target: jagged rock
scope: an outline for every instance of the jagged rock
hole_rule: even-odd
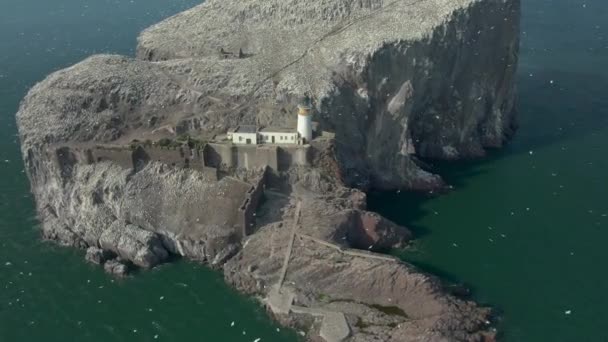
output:
[[[129,268],[127,264],[117,259],[111,259],[113,260],[108,260],[104,265],[104,270],[109,274],[121,277],[127,276],[129,272]]]
[[[86,252],[85,259],[86,260],[92,263],[100,265],[105,263],[107,261],[115,257],[115,254],[109,251],[105,250],[95,247],[89,247]]]
[[[225,279],[243,292],[264,297],[278,279],[293,224],[295,203],[301,203],[302,212],[286,277],[300,306],[330,306],[321,296],[359,305],[356,310],[346,305],[331,308],[345,313],[354,341],[478,341],[487,336],[488,310],[447,294],[435,278],[420,273],[411,266],[362,253],[344,254],[351,247],[387,248],[405,243],[410,235],[407,230],[365,211],[365,196],[359,189],[429,189],[444,186],[441,178],[420,167],[419,157],[454,159],[482,156],[485,148],[501,146],[515,130],[515,73],[519,40],[519,0],[432,0],[422,1],[342,0],[208,0],[203,4],[149,28],[140,36],[136,59],[107,55],[93,56],[72,67],[54,73],[31,89],[17,114],[22,153],[42,223],[43,237],[83,248],[96,245],[140,266],[149,267],[165,260],[169,252],[224,267]],[[125,169],[110,161],[82,162],[76,147],[101,143],[124,144],[132,140],[170,136],[188,132],[208,138],[239,124],[266,126],[295,126],[295,102],[306,93],[312,96],[320,129],[335,132],[335,142],[326,149],[313,144],[313,166],[270,175],[282,193],[264,205],[275,206],[256,233],[241,244],[237,212],[249,185],[232,177],[248,178],[251,171],[223,170],[219,181],[196,171],[175,169],[153,160],[138,170]],[[307,331],[307,339],[319,339],[315,318],[292,314],[277,319]],[[126,271],[126,266],[110,259],[103,267],[113,273]],[[219,48],[240,54],[228,59],[218,55]],[[385,314],[385,308],[408,315]]]
[[[138,266],[146,268],[152,267],[164,261],[168,258],[168,253],[163,246],[161,240],[158,235],[148,231],[143,230],[136,226],[115,221],[110,227],[103,232],[100,238],[99,243],[102,248],[113,252],[122,258],[129,260]]]
[[[310,239],[296,238],[286,272],[285,283],[294,296],[294,305],[326,311],[339,311],[351,318],[352,340],[361,342],[382,341],[394,342],[411,341],[481,341],[487,332],[490,310],[478,307],[472,302],[459,299],[445,293],[440,281],[435,277],[419,273],[413,266],[388,259],[377,259],[366,254],[350,255]],[[266,297],[278,280],[288,246],[289,230],[282,229],[275,223],[264,227],[250,238],[238,255],[228,261],[224,267],[225,279],[243,292],[260,297]],[[306,321],[309,316],[277,314],[277,319],[286,324],[297,327],[316,325]],[[272,242],[269,249],[268,241]]]
[[[265,125],[292,125],[295,100],[306,91],[312,95],[322,129],[335,130],[342,177],[347,183],[388,189],[400,187],[430,188],[442,185],[439,178],[420,169],[412,155],[449,159],[483,156],[485,147],[500,147],[514,130],[514,81],[519,43],[519,0],[493,0],[365,1],[341,0],[303,2],[295,0],[241,1],[208,0],[203,4],[151,27],[140,35],[137,53],[139,59],[161,61],[185,80],[184,88],[207,94],[231,104],[240,103],[223,124],[233,124],[235,117]],[[243,59],[220,60],[216,53],[219,48],[231,51],[241,48],[251,57]],[[182,44],[183,41],[205,41],[200,44]],[[212,116],[205,115],[210,122],[222,124]],[[256,110],[257,103],[264,103],[263,110]]]
[[[348,221],[347,233],[347,239],[350,245],[355,248],[377,251],[387,250],[393,248],[399,248],[404,247],[407,242],[412,239],[413,235],[407,228],[398,225],[375,213],[364,211],[355,211],[350,217]]]

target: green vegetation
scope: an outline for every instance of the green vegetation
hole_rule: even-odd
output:
[[[136,139],[133,139],[129,145],[129,149],[131,150],[135,150],[140,144],[140,141]]]
[[[329,299],[331,298],[327,295],[323,293],[319,293],[318,295],[317,293],[317,298],[318,300],[323,302],[331,300]]]
[[[176,139],[176,141],[183,142],[188,142],[190,141],[190,137],[189,134],[183,133],[185,134],[180,134]]]
[[[128,147],[133,150],[140,146],[147,148],[158,146],[162,148],[171,149],[176,149],[182,147],[186,145],[191,149],[202,150],[207,143],[207,141],[203,140],[195,139],[191,137],[187,134],[182,134],[175,138],[174,140],[169,138],[163,138],[155,142],[149,139],[142,141],[136,139],[132,140]]]
[[[357,322],[355,324],[356,327],[362,330],[372,325],[364,321],[360,318],[358,318]]]
[[[175,149],[179,147],[183,146],[183,143],[176,140],[173,140],[169,145],[170,148]]]
[[[163,147],[169,147],[171,144],[172,142],[173,141],[167,138],[161,138],[157,143],[158,146]]]
[[[203,140],[193,139],[191,138],[188,143],[189,147],[196,150],[202,150],[207,143],[208,142]]]
[[[396,306],[385,306],[374,304],[369,305],[369,306],[387,315],[401,316],[407,318],[407,314],[400,308]]]
[[[174,149],[182,146],[184,144],[183,143],[176,140],[172,140],[168,138],[161,138],[156,144],[156,145],[161,147],[162,148]]]
[[[408,317],[405,311],[400,308],[396,306],[384,306],[376,304],[369,304],[363,303],[350,299],[334,299],[329,301],[330,303],[341,302],[347,302],[361,304],[377,310],[387,315],[392,316],[400,316],[405,318],[409,318]]]
[[[194,149],[199,150],[203,148],[207,142],[202,140],[196,139],[187,134],[180,134],[176,139],[177,142],[180,142],[186,144],[192,149]]]

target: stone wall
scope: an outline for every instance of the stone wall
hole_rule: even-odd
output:
[[[270,168],[274,170],[278,170],[278,147],[271,145],[262,145],[257,148],[256,153],[256,165],[266,165]]]
[[[247,192],[246,197],[238,211],[240,225],[243,227],[242,236],[243,238],[253,233],[253,229],[255,224],[255,213],[263,196],[266,180],[266,174],[268,170],[268,167],[266,167],[260,177],[254,181],[252,187]]]
[[[227,167],[234,167],[233,145],[229,144],[208,143],[204,148],[204,153],[205,165],[218,168],[223,165]]]
[[[206,145],[204,152],[204,161],[205,165],[218,168],[220,166],[251,169],[259,168],[267,166],[274,170],[280,171],[284,171],[295,165],[300,166],[306,166],[310,164],[309,152],[310,146],[260,145],[237,145],[229,144],[211,143]]]
[[[124,168],[133,168],[133,158],[132,160],[133,151],[127,148],[116,146],[118,147],[106,146],[97,146],[91,149],[87,149],[83,152],[86,154],[86,159],[88,163],[94,163],[106,161],[110,161]]]
[[[151,161],[160,162],[173,167],[190,168],[217,177],[216,170],[221,167],[252,169],[267,167],[277,171],[285,171],[294,166],[310,166],[310,146],[260,145],[239,145],[220,143],[210,143],[205,145],[203,149],[192,149],[186,146],[176,147],[145,146],[141,145],[134,148],[116,145],[96,145],[92,147],[60,147],[56,150],[59,156],[67,155],[68,151],[74,154],[77,159],[88,164],[106,161],[110,161],[126,169],[140,170]]]
[[[158,147],[160,146],[144,147],[140,146],[133,152],[134,166],[136,166],[138,160],[143,162],[152,161],[156,161],[164,163],[168,165],[185,168],[192,168],[200,171],[205,165],[203,154],[203,150],[191,149],[187,147]]]
[[[310,165],[310,146],[306,145],[307,146],[292,146],[294,147],[280,146],[278,149],[278,166],[277,171],[284,171],[288,169],[293,166],[306,166]]]
[[[217,179],[217,169],[206,165],[204,155],[204,150],[191,149],[187,147],[177,147],[139,146],[134,149],[126,146],[96,145],[97,146],[84,148],[74,147],[60,147],[56,149],[57,159],[58,163],[65,164],[66,156],[72,155],[79,161],[89,164],[107,161],[112,162],[126,169],[140,170],[147,164],[152,161],[158,162],[175,167],[186,168],[190,168],[204,173],[213,179]]]

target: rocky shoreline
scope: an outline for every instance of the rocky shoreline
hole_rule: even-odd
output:
[[[101,54],[53,74],[30,90],[17,114],[23,156],[41,221],[43,238],[87,250],[86,259],[117,275],[124,276],[131,267],[151,268],[177,254],[223,270],[227,282],[242,292],[259,298],[279,322],[305,332],[308,341],[492,341],[495,335],[490,324],[490,310],[447,293],[438,278],[421,273],[409,264],[376,253],[406,245],[413,237],[410,231],[366,209],[365,190],[429,190],[444,186],[440,177],[421,168],[417,158],[457,159],[484,156],[484,149],[503,146],[516,128],[514,76],[519,39],[519,0],[429,0],[425,1],[337,0],[302,2],[294,0],[246,1],[212,0],[147,29],[140,35],[136,59]],[[208,139],[238,124],[293,127],[296,100],[306,93],[312,97],[320,130],[335,132],[335,138],[319,140],[310,145],[310,165],[292,165],[275,170],[217,166],[215,174],[148,158],[145,162],[84,158],[78,147],[90,144],[121,144],[187,135]],[[240,204],[262,176],[264,193],[249,235],[238,229]]]

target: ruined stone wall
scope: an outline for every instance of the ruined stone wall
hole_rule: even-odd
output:
[[[125,168],[140,169],[151,161],[160,162],[174,167],[189,168],[202,172],[213,174],[219,166],[253,169],[267,167],[279,171],[284,171],[293,166],[305,166],[310,165],[310,146],[302,146],[255,145],[247,146],[240,146],[229,144],[209,143],[202,149],[191,149],[185,146],[179,147],[139,146],[134,149],[123,146],[107,146],[99,145],[92,148],[80,150],[74,149],[78,159],[90,163],[106,161],[111,161]]]
[[[121,147],[115,147],[97,146],[91,149],[87,149],[86,151],[80,151],[81,155],[86,152],[86,158],[89,163],[96,163],[106,161],[110,161],[124,168],[133,168],[133,158],[132,160],[133,151],[127,148]]]
[[[148,147],[140,146],[134,149],[122,146],[112,147],[99,145],[99,146],[79,152],[88,163],[106,161],[111,161],[125,168],[136,168],[140,162],[144,164],[151,161],[159,162],[176,167],[191,168],[202,171],[205,166],[203,155],[203,151],[199,150],[191,149],[187,147],[166,147],[152,146]]]
[[[187,147],[166,148],[160,147],[145,147],[143,149],[149,158],[149,159],[167,164],[173,166],[186,168],[190,168],[201,171],[205,165],[203,156],[204,154],[202,150],[191,149]]]
[[[245,199],[240,207],[239,206],[238,220],[243,230],[243,237],[247,236],[253,233],[253,230],[255,222],[255,214],[263,195],[266,182],[266,173],[269,171],[267,166],[260,177],[255,182],[254,180],[252,187],[248,191]]]

